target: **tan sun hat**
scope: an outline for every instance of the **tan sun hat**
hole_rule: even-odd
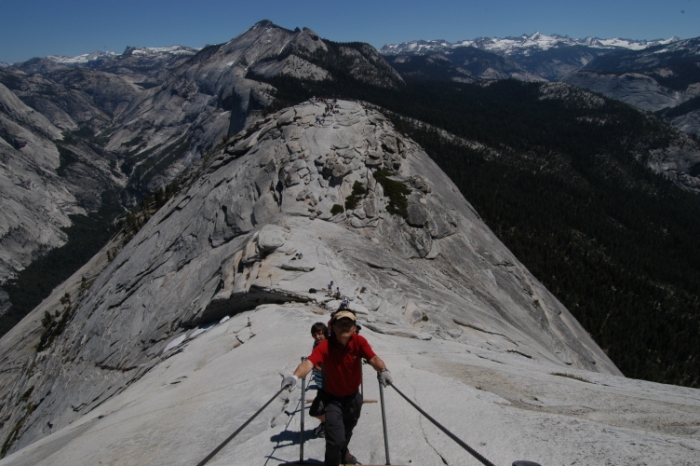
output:
[[[356,317],[354,313],[352,311],[346,310],[343,310],[336,312],[333,317],[333,322],[335,322],[343,318],[348,318],[352,320],[352,321],[356,321]]]

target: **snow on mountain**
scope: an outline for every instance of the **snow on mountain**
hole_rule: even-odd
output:
[[[652,46],[669,44],[680,40],[680,38],[674,36],[668,39],[661,39],[649,41],[637,41],[626,39],[614,38],[616,39],[595,39],[604,47],[609,47],[622,48],[632,50],[643,50]]]
[[[83,54],[73,57],[51,55],[46,58],[58,63],[69,66],[84,65],[97,60],[108,59],[123,56],[133,55],[152,58],[167,57],[175,55],[193,55],[201,49],[175,45],[177,46],[157,47],[127,47],[122,55],[112,51],[97,51],[87,54]]]
[[[581,45],[594,48],[605,49],[619,49],[642,50],[651,46],[668,44],[680,39],[674,36],[668,39],[646,40],[637,40],[616,38],[610,39],[601,39],[594,37],[588,37],[584,39],[577,39],[555,34],[549,35],[536,32],[530,35],[524,34],[518,37],[494,38],[478,38],[471,40],[464,40],[451,43],[444,40],[419,40],[406,43],[384,45],[379,52],[385,55],[394,55],[407,53],[414,54],[423,54],[431,52],[442,52],[459,47],[465,47],[470,46],[507,56],[516,53],[528,53],[528,51],[543,51],[557,47]]]
[[[58,63],[71,66],[72,65],[82,65],[99,59],[110,58],[114,57],[118,55],[116,52],[108,51],[95,51],[88,54],[82,54],[74,57],[60,56],[49,55],[47,58]]]
[[[181,46],[169,46],[167,47],[127,47],[123,55],[134,55],[150,57],[156,57],[178,55],[193,55],[201,49]]]

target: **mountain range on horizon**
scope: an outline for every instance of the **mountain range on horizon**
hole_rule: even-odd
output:
[[[644,110],[658,112],[676,127],[687,133],[700,134],[700,108],[698,102],[698,91],[691,85],[696,82],[693,76],[669,78],[675,73],[687,73],[684,62],[664,70],[641,57],[663,55],[675,48],[693,47],[694,39],[681,39],[675,36],[667,39],[640,40],[619,38],[603,39],[594,36],[578,39],[556,34],[548,35],[537,32],[502,38],[487,37],[451,42],[443,40],[416,40],[404,43],[384,45],[379,51],[390,63],[404,74],[413,76],[430,75],[430,79],[456,80],[467,82],[511,78],[526,81],[565,81],[624,102]],[[17,64],[2,63],[0,66],[32,68],[28,64],[39,62],[47,64],[53,62],[61,65],[97,67],[118,57],[136,55],[162,61],[174,56],[192,56],[201,49],[181,46],[159,47],[129,47],[121,54],[109,51],[97,51],[73,57],[59,56],[36,58]],[[634,73],[629,73],[623,68],[612,74],[595,70],[598,56],[627,52],[632,57],[639,54],[641,66],[632,64],[628,68]],[[664,47],[672,44],[670,50]]]
[[[381,47],[381,52],[389,62],[404,74],[410,74],[416,78],[423,76],[436,79],[470,82],[476,79],[516,79],[526,81],[539,81],[566,82],[626,103],[646,111],[657,112],[673,126],[687,133],[700,135],[700,90],[696,84],[698,80],[697,65],[699,39],[679,39],[675,37],[663,40],[635,41],[620,39],[572,39],[565,36],[535,34],[512,38],[482,38],[451,43],[444,41],[415,41]]]
[[[637,39],[615,38],[603,39],[593,36],[579,39],[564,35],[555,34],[547,35],[538,31],[531,34],[523,34],[519,36],[495,37],[482,37],[451,42],[440,39],[428,40],[424,39],[395,44],[385,44],[379,49],[380,53],[387,55],[409,52],[416,53],[425,53],[459,47],[472,46],[486,50],[508,54],[513,53],[517,50],[536,49],[546,49],[554,47],[582,45],[596,48],[640,50],[656,45],[667,44],[681,39],[675,36],[667,39]],[[97,50],[75,56],[51,55],[44,57],[66,65],[85,64],[96,60],[118,56],[118,52],[103,50]],[[137,47],[127,46],[123,54],[127,54],[137,50],[141,53],[193,53],[201,49],[176,45],[174,46],[157,47],[141,46]],[[0,66],[10,66],[18,63],[0,62]]]
[[[1,465],[95,464],[121,458],[125,463],[192,464],[227,435],[230,419],[249,411],[310,346],[308,327],[340,304],[324,291],[331,278],[360,316],[364,333],[387,357],[398,384],[501,464],[523,455],[542,462],[629,463],[640,460],[692,464],[698,449],[700,284],[700,143],[693,132],[694,94],[699,88],[697,39],[657,43],[640,50],[587,48],[582,44],[506,56],[472,46],[417,53],[383,54],[368,44],[332,42],[308,28],[290,30],[263,20],[230,41],[201,49],[130,47],[122,54],[99,54],[63,62],[47,57],[0,68],[0,273],[0,400]],[[265,454],[277,462],[291,459],[288,441],[300,426],[294,399],[286,395],[218,459],[220,464],[253,464]],[[403,406],[392,405],[400,462],[461,464],[465,459]],[[367,462],[379,463],[379,437],[365,430],[357,451]],[[560,74],[592,49],[597,56],[555,80],[543,76]],[[380,426],[376,411],[367,406],[367,427]],[[478,414],[479,422],[465,421],[465,409]],[[550,40],[555,36],[530,35],[522,41]]]
[[[469,46],[507,55],[515,53],[527,53],[534,50],[545,50],[556,47],[584,46],[593,48],[608,49],[617,49],[640,50],[657,45],[665,45],[682,39],[675,36],[667,39],[640,40],[620,38],[602,39],[591,35],[582,39],[572,38],[567,35],[552,34],[548,35],[537,32],[530,34],[523,34],[519,36],[495,37],[482,37],[452,42],[441,40],[417,40],[396,44],[387,44],[381,47],[380,52],[386,55],[407,53],[427,53]]]

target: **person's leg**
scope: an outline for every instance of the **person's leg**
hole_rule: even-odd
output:
[[[313,401],[309,411],[309,414],[313,417],[319,419],[320,423],[314,430],[315,435],[318,437],[325,437],[325,396],[323,390],[318,390],[317,395]]]
[[[314,434],[317,438],[325,438],[325,423],[319,423],[319,425],[313,430]]]
[[[341,458],[341,450],[346,444],[346,440],[345,425],[343,417],[343,411],[341,403],[337,400],[329,400],[326,405],[326,412],[325,435],[326,443],[325,460],[324,465],[329,466],[339,466]]]
[[[360,417],[362,405],[363,405],[363,396],[358,391],[352,400],[343,404],[343,422],[345,434],[345,440],[341,448],[340,454],[342,461],[348,453],[348,447],[355,427]]]
[[[310,416],[314,417],[318,419],[322,422],[325,422],[325,405],[324,394],[320,391],[319,391],[313,401],[310,407],[309,412]]]

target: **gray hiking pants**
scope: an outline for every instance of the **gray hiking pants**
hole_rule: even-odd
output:
[[[348,445],[352,436],[353,430],[359,419],[363,401],[363,398],[359,391],[354,394],[346,397],[338,397],[325,393],[326,401],[326,406],[325,411],[326,417],[325,434],[326,446],[324,466],[338,466],[348,451]]]

